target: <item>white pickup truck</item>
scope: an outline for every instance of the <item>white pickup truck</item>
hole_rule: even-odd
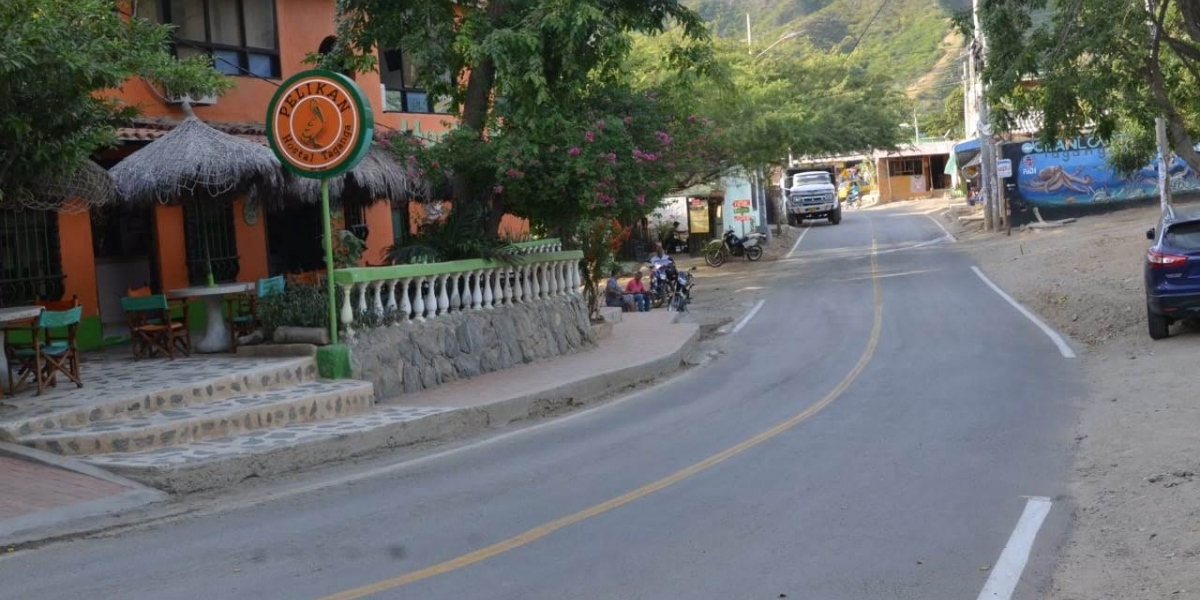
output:
[[[830,174],[824,171],[799,172],[791,176],[790,186],[786,189],[788,221],[790,225],[797,226],[805,219],[827,218],[832,225],[840,224],[842,214],[840,200]]]

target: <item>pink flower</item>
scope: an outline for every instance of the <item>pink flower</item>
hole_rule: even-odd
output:
[[[645,196],[640,194],[637,198],[637,202],[640,206],[645,204]]]
[[[606,128],[606,124],[605,120],[601,119],[601,120],[596,121],[595,126],[598,130],[603,130]]]
[[[410,165],[414,165],[417,164],[418,160],[415,156],[408,156],[407,161]]]
[[[493,190],[494,194],[498,195],[502,194],[504,190],[504,186],[500,185],[498,185],[493,187]]]
[[[607,156],[608,162],[611,164],[616,164],[617,157],[615,153],[610,152]]]
[[[578,147],[573,147],[568,150],[568,154],[571,156],[576,156],[580,155],[581,151],[582,150]]]
[[[623,118],[623,122],[627,125],[631,124],[632,120],[631,116],[626,116]]]
[[[669,145],[671,142],[671,136],[667,133],[663,131],[656,131],[655,135],[659,142],[664,145]]]
[[[523,176],[523,172],[520,171],[514,168],[509,168],[505,173],[506,176],[510,178],[519,178]]]
[[[584,137],[586,142],[590,143],[594,142],[595,138],[595,133],[590,130],[585,133]]]

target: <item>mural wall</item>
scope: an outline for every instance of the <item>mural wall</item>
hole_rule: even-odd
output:
[[[1096,205],[1157,198],[1157,165],[1149,165],[1128,178],[1121,177],[1106,162],[1106,147],[1098,137],[1079,137],[1073,139],[1061,140],[1049,147],[1036,141],[1005,144],[1002,149],[1003,157],[1012,161],[1015,190],[1011,187],[1013,179],[1003,181],[1027,205],[1042,207],[1061,207],[1083,205]],[[1176,157],[1169,167],[1172,191],[1183,192],[1200,190],[1200,175]]]

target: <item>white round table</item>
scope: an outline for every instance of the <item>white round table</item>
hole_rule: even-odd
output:
[[[193,344],[194,350],[201,353],[215,353],[228,352],[231,345],[231,338],[225,320],[223,302],[225,296],[233,294],[247,293],[254,289],[254,283],[230,283],[211,286],[199,286],[166,291],[166,295],[171,299],[192,298],[200,298],[206,306],[206,328],[203,338]]]
[[[0,324],[5,324],[35,319],[39,317],[43,309],[41,306],[17,306],[13,307],[0,308]],[[0,348],[0,384],[7,388],[9,384],[6,355]],[[4,395],[0,390],[0,398]]]

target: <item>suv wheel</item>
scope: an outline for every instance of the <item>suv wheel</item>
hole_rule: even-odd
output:
[[[1156,314],[1147,307],[1147,319],[1149,336],[1155,340],[1167,339],[1170,335],[1169,331],[1170,319],[1165,316]]]
[[[841,206],[831,212],[828,217],[829,223],[833,225],[837,225],[841,222],[842,218],[842,211]]]

